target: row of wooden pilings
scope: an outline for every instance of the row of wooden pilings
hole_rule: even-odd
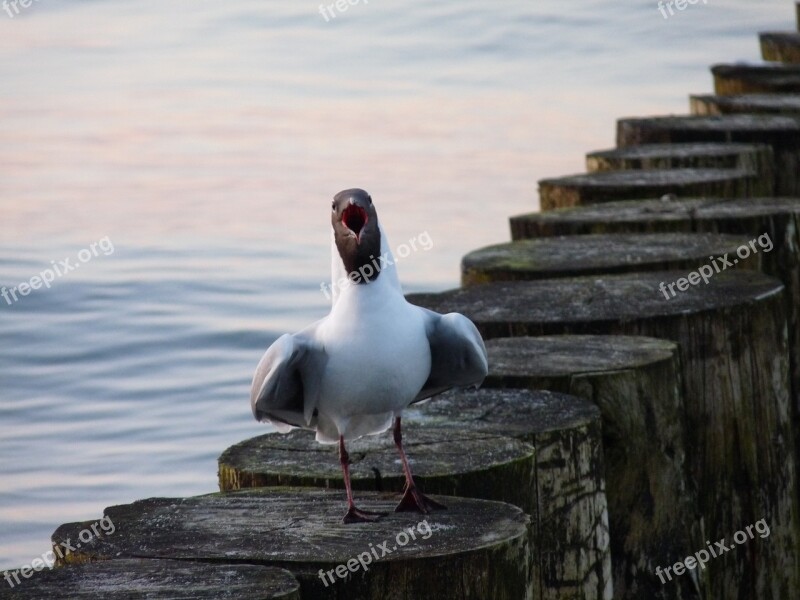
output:
[[[716,96],[691,96],[691,115],[619,120],[617,149],[588,154],[586,174],[540,181],[541,211],[511,218],[512,242],[477,250],[463,258],[461,289],[409,297],[412,302],[442,312],[459,311],[472,319],[487,340],[491,372],[481,391],[454,391],[412,408],[406,418],[407,449],[423,490],[446,496],[447,510],[429,514],[390,513],[404,483],[390,436],[365,438],[351,446],[352,477],[364,506],[391,514],[372,525],[341,525],[343,483],[334,451],[305,432],[263,435],[227,449],[219,459],[219,494],[188,498],[152,499],[106,509],[104,517],[115,524],[113,535],[95,535],[59,560],[64,568],[39,574],[16,589],[14,597],[125,598],[146,588],[150,598],[547,599],[790,599],[800,595],[800,500],[798,494],[800,384],[800,35],[796,33],[761,33],[764,59],[783,62],[764,66],[716,65],[713,69]],[[77,542],[90,523],[70,523],[53,533],[54,548]]]

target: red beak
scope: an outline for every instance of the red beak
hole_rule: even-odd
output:
[[[362,208],[356,204],[348,205],[343,212],[342,219],[343,224],[349,229],[355,233],[357,242],[360,243],[360,235],[363,228],[366,224],[368,220],[367,212]]]

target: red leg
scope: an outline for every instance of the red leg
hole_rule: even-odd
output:
[[[408,460],[402,445],[401,421],[400,417],[396,417],[393,429],[394,440],[400,454],[404,473],[406,478],[406,482],[403,496],[400,502],[395,509],[395,512],[408,511],[417,511],[426,514],[434,510],[446,509],[445,506],[423,495],[417,488],[413,478]]]
[[[343,471],[347,497],[348,506],[348,510],[343,519],[343,523],[369,522],[377,520],[380,516],[384,516],[386,513],[381,513],[366,511],[357,508],[354,503],[350,480],[349,465],[349,456],[345,448],[343,436],[339,437],[339,455],[340,461]]]

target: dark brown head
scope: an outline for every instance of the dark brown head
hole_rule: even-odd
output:
[[[339,192],[334,198],[332,205],[332,221],[335,243],[348,275],[357,283],[364,284],[377,278],[380,272],[381,237],[377,214],[370,195],[362,189],[355,188]]]

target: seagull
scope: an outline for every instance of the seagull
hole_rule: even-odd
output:
[[[369,522],[384,515],[357,508],[353,500],[346,443],[366,435],[376,435],[392,429],[406,481],[403,495],[395,511],[418,511],[425,514],[445,507],[424,495],[415,484],[402,442],[401,413],[406,407],[454,387],[479,387],[489,371],[484,341],[472,321],[459,313],[440,314],[408,303],[402,292],[396,266],[370,194],[356,187],[336,193],[331,206],[332,240],[332,304],[330,314],[296,333],[282,335],[268,349],[258,364],[251,386],[251,407],[256,420],[273,424],[281,434],[295,428],[315,430],[317,442],[337,445],[349,505],[343,523]]]

